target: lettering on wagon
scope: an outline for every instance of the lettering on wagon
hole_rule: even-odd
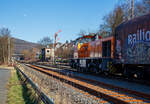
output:
[[[134,46],[137,42],[141,43],[142,42],[150,42],[150,30],[146,31],[143,29],[144,30],[141,29],[136,31],[138,32],[137,33],[131,34],[128,35],[128,45]]]
[[[125,57],[128,62],[126,63],[133,63],[142,64],[140,63],[145,64],[149,64],[150,62],[149,63],[150,57],[150,30],[145,31],[144,29],[140,29],[136,31],[138,32],[137,33],[131,34],[129,34],[127,38],[127,42],[128,48],[127,48]]]

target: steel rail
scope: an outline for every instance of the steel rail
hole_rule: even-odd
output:
[[[48,70],[50,70],[54,72],[56,72],[60,74],[67,75],[67,76],[75,78],[86,82],[89,81],[87,82],[94,83],[96,85],[102,86],[113,89],[114,90],[123,92],[127,93],[131,95],[138,96],[135,98],[140,97],[145,99],[141,101],[148,102],[150,103],[150,95],[148,94],[136,91],[125,88],[124,88],[117,86],[109,84],[107,84],[103,82],[95,81],[97,80],[87,79],[82,77],[69,75],[64,73],[62,73],[59,71],[54,70],[46,68],[40,67],[41,68]],[[129,102],[133,101],[140,102],[140,100],[136,99],[138,100],[133,99],[135,100],[129,100]],[[129,96],[128,98],[130,98]]]
[[[121,91],[126,92],[130,94],[134,94],[135,95],[143,98],[143,97],[149,100],[150,100],[150,94],[145,94],[147,93],[140,92],[133,90],[121,87],[115,85],[109,84],[102,82],[87,78],[85,78],[78,76],[73,75],[73,77],[71,74],[67,74],[69,76],[70,77],[85,81],[87,81],[94,84],[101,86],[108,87],[118,91]],[[51,70],[47,68],[41,66],[41,68],[43,68],[47,70]],[[66,73],[61,72],[62,75],[66,75],[66,74]],[[52,70],[56,72],[60,72],[60,71]],[[40,67],[39,65],[38,67]]]
[[[142,102],[149,102],[149,100],[146,100],[144,99],[144,100],[142,100],[140,99],[140,100],[137,97],[134,98],[134,97],[129,97],[126,95],[123,94],[122,95],[118,93],[112,93],[112,94],[110,94],[110,95],[108,94],[109,91],[106,91],[107,92],[107,94],[98,90],[96,90],[92,88],[93,87],[95,87],[89,84],[86,84],[86,82],[85,81],[83,82],[83,81],[73,81],[73,79],[70,78],[68,78],[68,76],[63,75],[60,72],[56,72],[49,69],[47,70],[44,69],[44,68],[41,68],[33,65],[28,65],[30,67],[34,69],[44,73],[48,75],[53,76],[55,78],[65,82],[64,81],[69,84],[69,83],[72,84],[73,83],[73,85],[76,85],[74,87],[80,88],[81,90],[88,92],[92,95],[96,96],[97,97],[106,99],[107,101],[110,101],[114,103],[123,103],[123,104],[127,104],[135,101],[135,102],[139,102],[142,103]],[[123,100],[122,98],[128,98],[129,99]],[[116,94],[114,96],[109,96],[113,94]],[[99,89],[98,87],[95,88]],[[88,87],[88,86],[91,86],[91,87]],[[118,98],[121,98],[121,99],[118,99]],[[60,76],[59,74],[61,74]],[[74,80],[76,80],[75,78]],[[122,96],[122,98],[120,96]],[[115,97],[118,97],[118,98]],[[89,90],[87,91],[87,90]],[[118,94],[119,94],[119,95]],[[133,94],[132,94],[133,95]]]
[[[60,74],[60,73],[53,72],[49,72],[42,70],[43,69],[38,67],[31,65],[33,66],[28,65],[27,66],[36,70],[43,73],[53,77],[54,78],[64,82],[74,87],[89,93],[90,94],[95,96],[99,98],[104,98],[105,100],[115,103],[116,104],[120,103],[118,104],[129,104],[129,103],[124,101],[108,95],[98,91],[92,88],[90,88],[86,86],[85,86],[81,83],[85,83],[86,82],[81,82],[81,81],[77,83],[76,81],[72,81],[72,78],[71,81],[68,77],[61,75]]]

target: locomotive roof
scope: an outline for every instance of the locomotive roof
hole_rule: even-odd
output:
[[[90,38],[92,39],[95,38],[96,34],[92,35],[85,35],[76,39],[77,40],[81,39]],[[99,39],[101,39],[102,38],[99,34]]]
[[[149,14],[138,17],[132,19],[128,21],[126,21],[122,23],[116,27],[116,31],[118,31],[123,28],[125,27],[129,27],[127,26],[132,25],[140,23],[142,21],[146,21],[144,20],[149,21],[150,21],[150,12]]]
[[[87,38],[92,38],[96,36],[94,35],[95,36],[91,35],[85,35],[76,39],[77,40]]]

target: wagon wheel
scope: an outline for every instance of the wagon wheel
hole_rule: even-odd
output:
[[[133,74],[130,72],[127,66],[125,66],[124,69],[123,73],[124,77],[129,78],[131,78]]]
[[[143,72],[141,71],[137,71],[133,74],[133,78],[134,77],[138,79],[142,79],[144,76]]]
[[[99,69],[95,67],[94,70],[95,73],[98,74],[100,73],[100,70]]]
[[[77,69],[77,72],[80,72],[80,67],[78,65],[76,69]]]
[[[109,74],[106,70],[104,73],[105,76],[108,76]]]

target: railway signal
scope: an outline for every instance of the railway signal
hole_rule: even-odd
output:
[[[54,52],[53,62],[55,63],[55,50],[56,44],[56,42],[57,44],[56,39],[58,35],[58,33],[62,32],[62,30],[59,30],[59,31],[55,33],[54,38],[55,38],[53,46]]]

